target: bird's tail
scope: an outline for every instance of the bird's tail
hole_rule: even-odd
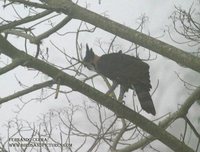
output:
[[[142,108],[144,110],[148,113],[151,113],[153,115],[157,114],[156,113],[154,105],[150,94],[149,91],[148,91],[144,89],[135,88],[136,93],[137,95]]]

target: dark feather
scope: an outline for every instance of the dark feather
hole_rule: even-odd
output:
[[[111,54],[102,55],[99,60],[96,66],[97,71],[103,75],[111,79],[128,88],[131,88],[133,84],[134,85],[143,85],[149,91],[151,87],[150,83],[149,74],[149,65],[143,62],[139,59],[128,55],[117,53],[113,53]]]
[[[134,89],[135,89],[137,95],[140,102],[141,106],[145,111],[154,115],[156,114],[155,110],[151,96],[149,92],[151,88],[149,72],[149,65],[141,60],[135,57],[124,54],[123,55],[121,50],[117,53],[106,54],[101,56],[100,58],[94,54],[93,50],[89,48],[87,44],[86,47],[86,55],[84,59],[85,66],[89,69],[91,70],[95,67],[95,71],[104,76],[121,85],[120,89],[121,88],[123,88],[120,92],[121,97],[119,98],[123,98],[123,95],[126,90],[127,92],[129,88]]]
[[[126,91],[130,88],[134,88],[131,86],[134,86],[136,92],[142,108],[143,109],[147,112],[152,114],[155,115],[155,109],[150,95],[149,92],[151,88],[149,73],[149,65],[141,60],[132,56],[127,55],[120,53],[114,53],[110,54],[102,55],[98,61],[96,67],[97,72],[107,77],[113,81],[115,81],[121,85],[123,85]]]
[[[153,114],[154,116],[156,113],[155,108],[150,94],[148,90],[145,89],[147,88],[143,88],[140,86],[135,86],[135,90],[138,98],[140,102],[142,109],[149,113]]]

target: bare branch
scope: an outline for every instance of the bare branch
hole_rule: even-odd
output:
[[[3,25],[0,26],[0,32],[4,31],[4,30],[13,28],[19,25],[21,25],[29,22],[32,21],[39,19],[45,16],[50,14],[51,13],[53,12],[51,11],[44,11],[41,13],[39,13],[35,15],[31,16],[29,16],[20,20],[14,21],[10,23]]]
[[[146,118],[134,111],[122,104],[99,91],[82,82],[52,66],[44,62],[29,55],[24,53],[16,48],[0,35],[0,49],[2,53],[12,58],[20,57],[28,60],[25,66],[33,68],[38,70],[51,77],[56,80],[58,79],[56,78],[61,78],[61,84],[65,85],[73,89],[82,93],[96,101],[102,105],[106,107],[117,114],[118,115],[130,121],[138,126],[142,129],[144,130],[155,137],[175,151],[192,152],[193,150],[189,147],[180,142],[178,139],[162,129]],[[194,97],[192,97],[192,99],[199,100],[200,98],[200,94],[199,94]],[[183,115],[184,113],[188,111],[183,111]]]
[[[198,100],[200,100],[200,96],[199,98],[200,92],[200,87],[198,87],[186,100],[179,110],[170,115],[165,119],[159,122],[159,126],[165,129],[169,127],[173,122],[179,118],[184,118],[186,115],[191,106]],[[117,152],[129,152],[145,146],[150,143],[157,139],[150,135],[150,136],[147,137],[142,139],[135,143],[122,149],[117,150]]]
[[[59,0],[55,1],[53,0],[49,0],[47,1],[47,5],[44,5],[27,1],[21,0],[10,0],[10,1],[23,3],[29,6],[34,6],[48,9],[64,13],[64,14],[68,15],[72,18],[81,20],[89,23],[93,25],[120,37],[134,43],[144,47],[148,49],[158,53],[184,66],[192,69],[198,72],[200,72],[200,60],[199,58],[188,53],[182,50],[163,42],[158,40],[154,38],[139,32],[135,30],[113,21],[107,18],[81,7],[69,0]]]
[[[12,70],[20,65],[25,61],[22,59],[16,58],[18,59],[14,59],[11,64],[8,65],[2,68],[0,68],[0,75],[1,75],[7,72]]]
[[[7,97],[1,98],[0,100],[0,104],[4,103],[11,100],[27,94],[40,89],[45,87],[50,86],[56,83],[52,80],[49,81],[45,82],[34,85],[31,87],[27,89],[20,91],[17,92],[12,95],[11,95]]]
[[[36,36],[32,36],[29,34],[25,33],[22,31],[10,29],[8,30],[4,30],[3,32],[7,34],[12,34],[23,37],[26,39],[27,39],[31,42],[29,43],[37,44],[41,43],[41,40],[46,38],[57,31],[58,30],[68,23],[71,19],[70,17],[67,17],[64,19],[58,24],[54,27],[40,35]]]
[[[31,43],[36,43],[36,44],[42,40],[46,38],[57,31],[69,22],[71,19],[68,15],[66,18],[65,18],[58,24],[54,27],[40,35],[35,37],[34,41]]]
[[[24,0],[9,0],[11,3],[22,4],[26,6],[28,6],[32,7],[45,9],[50,10],[50,7],[46,6],[48,5],[33,2],[28,1]]]

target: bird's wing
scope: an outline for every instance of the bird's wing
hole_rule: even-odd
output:
[[[109,78],[118,82],[119,83],[129,87],[133,84],[142,84],[148,87],[149,88],[151,88],[149,77],[149,65],[143,62],[139,59],[132,56],[127,55],[119,53],[114,53],[112,54],[108,54],[101,56],[101,57],[98,62],[97,67],[97,71],[103,75]]]

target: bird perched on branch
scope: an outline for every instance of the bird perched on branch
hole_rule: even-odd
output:
[[[136,93],[142,108],[144,110],[148,113],[155,115],[156,113],[153,102],[151,96],[149,92],[151,88],[149,73],[149,65],[138,58],[124,54],[122,54],[122,52],[106,54],[101,56],[95,55],[91,47],[90,49],[86,43],[86,55],[83,62],[86,67],[90,70],[96,71],[98,73],[108,78],[113,81],[113,84],[106,94],[108,94],[112,93],[119,83],[120,87],[120,91],[119,100],[122,100],[125,92],[129,89],[134,89]]]

